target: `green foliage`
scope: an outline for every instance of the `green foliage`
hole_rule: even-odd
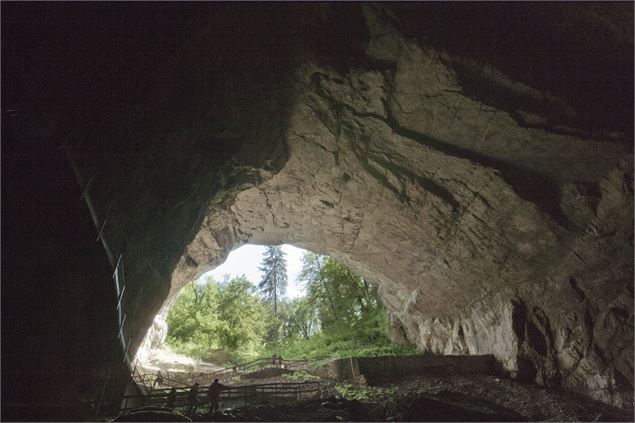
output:
[[[336,384],[335,388],[339,397],[349,400],[365,400],[369,399],[378,400],[384,400],[389,398],[393,398],[398,394],[398,389],[396,386],[382,387],[377,387],[359,386],[348,384]]]
[[[302,371],[294,371],[296,372],[286,374],[282,374],[281,377],[282,379],[299,382],[306,381],[314,380],[315,379],[319,379],[319,377],[309,373]]]
[[[387,338],[370,343],[361,339],[354,339],[350,334],[344,333],[338,333],[332,334],[323,332],[306,339],[295,338],[288,340],[284,340],[274,349],[269,349],[263,356],[269,356],[274,353],[280,354],[285,358],[308,359],[324,357],[334,358],[353,357],[362,357],[395,355],[409,355],[416,354],[416,349],[411,346],[401,346],[390,342]]]
[[[217,283],[210,278],[203,284],[190,283],[185,287],[168,314],[168,343],[178,352],[197,358],[211,358],[219,348],[228,356],[230,365],[262,356],[269,357],[273,354],[280,354],[287,359],[326,357],[371,356],[412,354],[416,352],[413,347],[403,347],[390,343],[387,336],[388,330],[387,314],[377,295],[376,289],[364,279],[350,271],[346,266],[331,258],[308,253],[303,258],[303,266],[299,278],[305,284],[307,293],[305,297],[288,300],[283,297],[286,290],[286,261],[280,246],[268,247],[261,269],[265,275],[257,290],[244,276]]]
[[[319,326],[319,319],[315,308],[307,298],[297,298],[292,300],[283,302],[280,312],[281,328],[282,339],[302,338],[307,339],[314,334]]]
[[[331,258],[308,253],[303,259],[303,268],[299,277],[306,284],[308,301],[315,307],[323,330],[332,333],[340,332],[355,336],[361,336],[371,343],[380,339],[385,338],[387,326],[383,307],[378,299],[376,291],[366,280],[356,274],[339,262]]]
[[[220,349],[228,352],[255,353],[261,346],[266,328],[267,310],[258,299],[253,285],[243,276],[217,284],[210,278],[203,284],[189,283],[170,309],[167,319],[168,327],[167,342],[178,352],[197,358],[208,358],[215,350]]]

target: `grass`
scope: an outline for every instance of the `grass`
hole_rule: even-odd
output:
[[[328,360],[340,358],[355,357],[400,356],[418,354],[414,346],[402,346],[391,343],[387,340],[371,341],[344,337],[337,339],[325,334],[317,334],[308,339],[292,339],[281,342],[275,347],[270,346],[262,351],[237,351],[225,352],[225,359],[220,365],[228,368],[248,362],[263,357],[269,358],[274,354],[288,360],[316,359],[321,358]],[[172,347],[175,351],[191,357],[196,356],[186,345],[179,345],[180,349]],[[215,362],[215,360],[205,357],[210,361]]]
[[[413,346],[402,346],[390,343],[387,339],[380,341],[367,341],[356,339],[347,338],[335,339],[323,334],[319,334],[307,339],[293,339],[278,345],[277,348],[270,348],[263,356],[270,356],[273,354],[281,355],[285,359],[310,359],[322,357],[327,357],[331,359],[349,357],[367,357],[392,355],[396,356],[401,355],[409,355],[418,353]]]
[[[309,373],[302,371],[296,371],[294,372],[289,374],[285,374],[281,375],[281,378],[286,380],[298,382],[310,381],[315,379],[319,379],[319,377]]]
[[[340,383],[335,386],[338,397],[349,400],[384,400],[393,398],[398,394],[398,389],[396,386],[382,387],[371,387]]]

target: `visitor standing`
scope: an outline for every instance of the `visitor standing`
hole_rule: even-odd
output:
[[[211,384],[207,393],[207,397],[210,404],[209,414],[210,416],[217,410],[219,405],[219,401],[220,391],[228,387],[218,382],[220,380],[216,378]]]
[[[191,417],[192,416],[196,413],[196,409],[197,409],[199,401],[198,400],[198,394],[199,384],[195,383],[190,390],[188,396],[188,413]]]
[[[164,378],[161,372],[161,370],[159,370],[156,375],[156,378],[153,384],[153,388],[154,390],[155,386],[159,386],[160,387],[162,383],[163,385]]]

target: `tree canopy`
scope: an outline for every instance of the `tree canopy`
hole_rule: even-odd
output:
[[[255,286],[243,276],[217,283],[211,277],[203,284],[190,282],[170,309],[167,320],[168,326],[168,342],[179,351],[198,358],[207,358],[216,350],[247,353],[257,351],[261,346],[261,342],[266,330],[267,309],[258,299]]]
[[[326,355],[357,355],[390,354],[402,351],[414,351],[390,344],[387,336],[388,322],[386,312],[377,295],[376,289],[367,281],[339,262],[329,257],[306,253],[303,258],[303,266],[298,279],[305,284],[306,293],[303,297],[291,299],[285,297],[287,281],[285,256],[279,246],[268,247],[260,267],[264,275],[257,288],[243,276],[218,282],[209,277],[204,283],[189,283],[169,310],[167,343],[178,352],[197,358],[212,358],[216,351],[221,350],[233,357],[235,361],[259,355],[281,354],[287,358]]]

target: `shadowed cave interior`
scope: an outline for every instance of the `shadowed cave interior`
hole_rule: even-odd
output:
[[[554,3],[544,4],[196,3],[2,3],[2,413],[5,420],[96,420],[119,415],[123,397],[148,395],[134,380],[135,356],[159,315],[188,282],[221,264],[232,250],[244,244],[273,245],[286,243],[332,257],[374,285],[389,318],[391,339],[411,345],[419,354],[401,359],[358,357],[327,364],[325,378],[363,377],[373,394],[397,383],[401,395],[380,410],[382,399],[329,396],[252,409],[246,414],[215,416],[220,420],[425,421],[462,420],[633,420],[633,8],[629,3]],[[418,378],[383,379],[371,369],[411,369]],[[542,405],[543,411],[514,407],[522,401]],[[147,419],[167,411],[145,410],[136,418]]]

